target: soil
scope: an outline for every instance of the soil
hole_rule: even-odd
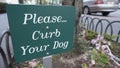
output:
[[[84,61],[85,63],[89,63],[85,60],[87,58],[84,56],[87,55],[87,53],[77,53],[73,51],[68,53],[64,53],[59,55],[55,55],[55,56],[53,56],[53,59],[54,61],[53,61],[53,68],[82,68],[82,65],[81,65]],[[120,66],[118,66],[112,61],[109,62],[106,66],[105,68],[120,68]],[[120,58],[120,44],[117,45],[117,49],[112,51],[114,55]],[[78,43],[74,43],[74,45],[78,44]],[[99,67],[99,68],[103,68],[103,67]],[[93,68],[96,68],[96,67],[93,67]],[[120,63],[120,62],[119,63]],[[98,68],[98,67],[97,68]]]

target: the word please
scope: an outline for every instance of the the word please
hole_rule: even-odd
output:
[[[33,23],[33,24],[37,24],[48,23],[57,23],[55,22],[59,23],[63,22],[67,22],[67,20],[63,20],[62,16],[37,16],[37,14],[35,13],[31,14],[33,13],[28,13],[24,14],[24,20],[23,25],[24,25],[28,24],[31,20]]]

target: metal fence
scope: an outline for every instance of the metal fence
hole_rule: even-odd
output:
[[[113,36],[117,36],[117,38],[112,40],[120,43],[120,21],[110,21],[107,19],[102,19],[95,17],[96,18],[92,17],[85,15],[86,16],[82,16],[80,20],[80,24],[84,24],[87,26],[85,28],[88,30],[92,30],[99,33],[101,35],[107,33],[112,36],[115,35]]]
[[[13,68],[13,56],[11,54],[10,45],[9,44],[10,32],[7,30],[3,32],[0,37],[0,53],[3,59],[3,61],[5,68]],[[3,46],[7,49],[3,49],[2,47],[2,43],[5,43],[5,46]]]

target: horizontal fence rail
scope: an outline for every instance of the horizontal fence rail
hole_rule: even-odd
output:
[[[81,16],[80,23],[81,24],[85,24],[86,26],[84,27],[88,30],[92,30],[99,33],[101,35],[107,33],[111,35],[112,37],[113,35],[117,36],[117,38],[112,40],[115,41],[119,43],[120,43],[120,21],[109,21],[108,19],[104,19],[96,18],[85,15],[86,16]]]
[[[7,30],[3,32],[0,36],[0,53],[2,57],[5,68],[13,68],[13,58],[11,54],[10,49],[9,42],[10,34],[9,30]],[[6,47],[6,50],[2,48],[2,43],[5,43],[5,46],[3,47]],[[3,42],[4,39],[5,42]],[[7,51],[7,55],[6,53]],[[6,52],[5,53],[5,51],[6,51]]]

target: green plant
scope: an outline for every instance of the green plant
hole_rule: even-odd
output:
[[[82,68],[89,68],[87,64],[85,63],[83,63],[82,66]]]
[[[96,36],[97,34],[98,36],[98,33],[91,30],[86,30],[86,37],[84,37],[88,40],[94,39]]]
[[[85,66],[88,65],[88,67],[93,68],[91,67],[98,68],[106,68],[106,67],[110,61],[111,60],[115,61],[118,66],[120,64],[116,61],[119,61],[120,59],[113,57],[116,56],[112,54],[112,50],[116,49],[117,47],[117,46],[116,42],[111,41],[116,38],[118,37],[116,36],[112,36],[106,33],[102,35],[100,35],[96,32],[91,30],[83,30],[81,33],[83,37],[78,41],[81,41],[80,46],[81,44],[81,51],[86,51],[84,52],[85,54],[87,50],[88,54],[88,61],[87,59],[88,63],[84,62],[83,61],[82,68],[83,68],[87,67]],[[92,49],[90,50],[87,48],[91,47],[92,44]]]
[[[110,40],[117,38],[117,36],[112,36],[107,33],[103,34],[103,35],[106,40],[112,41]]]
[[[0,3],[0,13],[2,13],[6,12],[6,3]]]
[[[94,48],[89,55],[90,57],[90,59],[95,60],[95,66],[99,67],[99,66],[104,68],[105,66],[109,61],[109,56],[102,52],[103,51],[98,51]]]

